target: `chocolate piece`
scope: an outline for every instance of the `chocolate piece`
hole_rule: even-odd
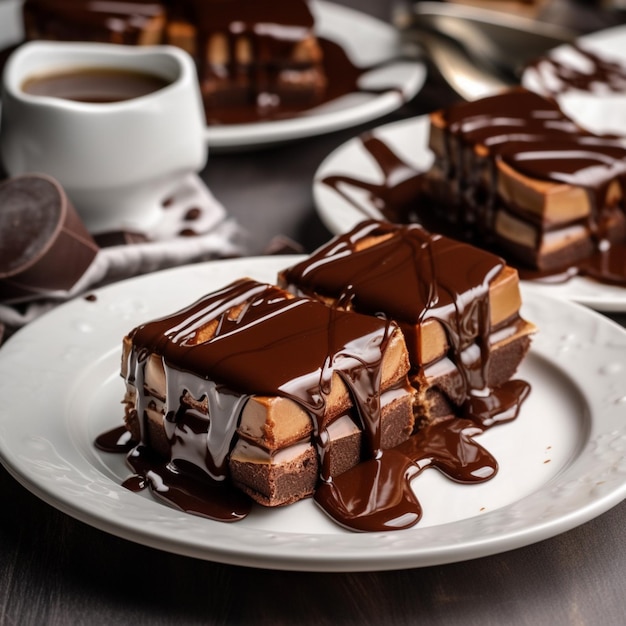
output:
[[[64,191],[57,181],[45,175],[23,175],[8,180],[0,185],[0,235],[2,242],[0,246],[0,301],[13,303],[48,296],[53,297],[56,293],[69,291],[83,275],[97,254],[98,247],[82,223]]]
[[[519,317],[520,297],[517,273],[496,256],[464,243],[429,233],[418,225],[400,226],[372,220],[359,224],[350,232],[336,237],[303,261],[281,273],[277,282],[295,293],[317,297],[334,306],[372,315],[383,315],[397,323],[405,335],[413,369],[412,380],[419,393],[418,416],[431,419],[430,405],[436,406],[438,415],[442,406],[463,407],[472,394],[482,394],[508,380],[527,351],[534,327]],[[433,400],[433,388],[444,394],[445,402]],[[494,355],[499,353],[499,367],[493,367]]]

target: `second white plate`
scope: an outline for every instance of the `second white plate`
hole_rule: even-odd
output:
[[[198,558],[258,567],[319,571],[350,571],[417,567],[466,560],[517,548],[555,535],[590,520],[621,501],[626,495],[626,395],[623,382],[626,369],[626,331],[590,310],[574,304],[524,293],[524,316],[539,326],[531,351],[518,374],[533,386],[517,420],[486,432],[479,440],[498,459],[499,473],[489,482],[469,486],[452,483],[434,470],[427,470],[412,483],[425,512],[422,521],[410,530],[376,533],[351,533],[332,523],[309,499],[277,510],[258,507],[242,522],[226,524],[183,513],[153,499],[148,492],[133,493],[120,485],[129,474],[122,455],[101,454],[93,445],[96,435],[121,424],[124,386],[119,374],[122,336],[138,323],[180,308],[205,293],[243,276],[273,282],[278,270],[299,260],[296,256],[209,262],[156,273],[116,284],[57,308],[13,336],[0,350],[0,460],[19,481],[46,502],[95,527],[142,544]]]
[[[385,179],[375,160],[364,147],[362,137],[355,137],[332,152],[322,163],[314,176],[313,193],[319,217],[333,234],[349,231],[357,222],[370,217],[378,219],[384,218],[368,194],[360,192],[347,186],[343,190],[348,197],[323,182],[326,177],[333,175],[342,175],[362,181],[381,184]],[[547,295],[584,304],[594,309],[609,312],[626,312],[626,288],[600,283],[586,278],[576,277],[560,285],[525,281],[525,288],[540,295]],[[424,171],[431,165],[433,157],[427,145],[429,120],[426,115],[381,126],[370,132],[388,146],[392,152],[418,171]]]
[[[525,70],[522,76],[522,84],[527,88],[548,96],[553,96],[567,115],[589,130],[598,134],[609,134],[626,135],[626,84],[622,91],[612,91],[601,80],[597,81],[592,91],[577,89],[571,86],[562,91],[555,87],[554,77],[549,70],[539,72],[532,67]],[[619,26],[581,37],[576,42],[577,46],[610,60],[616,61],[626,68],[626,26]],[[579,72],[590,73],[589,61],[578,53],[576,47],[569,45],[562,45],[550,52],[547,56]]]

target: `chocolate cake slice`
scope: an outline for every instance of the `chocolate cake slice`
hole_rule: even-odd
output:
[[[565,116],[554,101],[520,88],[468,103],[462,103],[431,114],[429,145],[435,156],[434,166],[424,175],[424,188],[435,212],[471,233],[480,244],[495,244],[508,258],[542,271],[553,271],[575,265],[592,254],[626,238],[625,196],[626,170],[626,145],[622,139],[596,136],[580,128]]]
[[[352,231],[336,237],[298,264],[281,272],[277,283],[294,293],[315,297],[333,307],[393,320],[403,330],[411,361],[411,380],[417,391],[416,413],[419,421],[426,423],[452,415],[475,413],[476,402],[508,383],[529,348],[534,327],[519,316],[521,299],[517,272],[497,256],[470,245],[427,231],[419,225],[399,225],[371,220],[357,225]]]
[[[222,518],[214,503],[223,501],[222,496],[203,496],[207,483],[236,486],[262,505],[275,506],[294,502],[312,494],[320,480],[327,481],[382,450],[403,443],[412,433],[414,424],[413,407],[414,391],[408,382],[409,358],[402,333],[393,321],[330,308],[315,299],[294,296],[275,286],[242,279],[206,296],[178,313],[138,326],[124,340],[122,374],[126,382],[126,425],[137,444],[128,457],[130,465],[152,485],[154,493],[177,503],[173,482],[183,476],[200,480],[196,495],[211,517]],[[193,491],[187,483],[184,492]]]
[[[22,8],[25,34],[28,40],[38,39],[68,41],[87,41],[133,45],[155,45],[163,42],[167,15],[164,3],[147,0],[94,2],[89,0],[25,0]]]

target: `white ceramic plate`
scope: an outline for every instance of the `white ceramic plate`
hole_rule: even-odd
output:
[[[350,94],[335,101],[316,108],[299,117],[268,122],[208,127],[206,135],[209,146],[217,150],[239,150],[265,146],[317,135],[358,125],[390,113],[417,94],[423,85],[426,75],[426,67],[420,62],[399,60],[376,71],[369,72],[362,77],[362,85],[389,90],[375,95],[362,93]],[[319,0],[315,0],[310,4],[316,21],[316,30],[319,35],[342,45],[355,65],[363,68],[399,58],[398,35],[392,26],[365,14],[337,5]],[[22,0],[1,0],[0,5],[0,47],[21,41],[23,31],[19,10]]]
[[[555,96],[565,113],[584,127],[598,134],[607,133],[626,135],[626,88],[620,93],[610,91],[599,82],[593,93],[571,89]],[[626,26],[619,26],[579,38],[576,44],[603,57],[615,60],[626,66]],[[561,45],[547,55],[575,69],[584,71],[587,63],[571,45]],[[522,77],[522,83],[525,87],[546,95],[552,95],[544,86],[552,84],[546,74],[538,74],[535,68],[524,70]]]
[[[349,200],[321,181],[326,177],[339,174],[374,183],[381,183],[384,178],[375,161],[364,148],[361,137],[355,137],[333,151],[322,163],[314,176],[313,193],[316,206],[320,218],[331,232],[336,234],[348,231],[358,222],[369,217],[380,219],[384,218],[366,193],[344,190],[350,193]],[[609,312],[626,312],[626,288],[604,284],[582,277],[576,277],[565,283],[549,284],[534,282],[526,282],[525,287],[540,296],[544,294],[584,304],[594,309]],[[425,115],[381,126],[371,132],[381,139],[396,154],[420,172],[431,166],[433,156],[427,145],[429,120]]]
[[[348,571],[407,568],[466,560],[520,547],[555,535],[590,520],[621,501],[626,495],[626,332],[602,316],[575,304],[527,294],[523,314],[541,329],[519,374],[534,387],[517,420],[481,434],[480,442],[497,457],[501,468],[492,481],[467,487],[450,482],[433,470],[424,471],[413,483],[425,511],[422,521],[411,530],[376,533],[351,533],[332,523],[310,499],[278,510],[255,508],[247,519],[230,525],[182,513],[155,500],[147,493],[132,493],[119,485],[129,473],[121,456],[97,452],[92,443],[98,434],[121,423],[123,383],[118,373],[122,336],[136,324],[189,303],[207,291],[245,275],[272,282],[278,270],[301,257],[268,257],[215,262],[180,268],[126,281],[95,292],[95,301],[79,298],[38,319],[10,339],[0,350],[0,458],[17,480],[45,501],[88,524],[135,542],[194,557],[242,565],[300,570]]]

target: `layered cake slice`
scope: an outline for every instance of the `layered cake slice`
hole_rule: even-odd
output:
[[[598,249],[602,250],[626,237],[626,219],[624,214],[626,170],[626,145],[622,139],[595,136],[583,130],[563,114],[555,102],[523,89],[513,89],[481,100],[459,104],[431,114],[429,145],[435,156],[434,167],[424,175],[424,188],[432,200],[432,209],[471,233],[479,243],[495,244],[507,257],[542,271],[553,271],[575,265]]]
[[[453,415],[479,414],[476,407],[496,389],[515,384],[509,381],[529,348],[534,326],[520,317],[521,299],[517,272],[497,256],[465,243],[428,232],[419,225],[399,225],[371,220],[359,224],[350,232],[336,237],[302,262],[281,272],[277,283],[292,292],[318,298],[333,307],[394,320],[404,333],[411,361],[411,380],[417,391],[416,414],[422,424]],[[489,421],[490,417],[483,415],[480,419]]]
[[[95,2],[88,0],[25,0],[23,6],[23,21],[26,38],[33,40],[38,39],[68,41],[87,41],[134,45],[153,45],[163,43],[167,15],[164,3],[145,0]]]
[[[316,503],[339,524],[358,531],[396,530],[413,526],[421,518],[421,506],[410,483],[424,468],[433,467],[458,483],[477,483],[494,477],[499,464],[473,437],[493,426],[514,419],[531,386],[511,378],[528,348],[534,327],[519,316],[520,297],[517,273],[495,255],[424,230],[418,225],[399,226],[370,220],[330,242],[298,264],[279,273],[280,287],[243,278],[211,293],[181,311],[136,327],[123,341],[122,375],[126,383],[125,428],[131,439],[127,459],[135,474],[124,483],[133,490],[150,486],[154,495],[184,510],[224,521],[239,520],[250,512],[251,500],[270,507],[292,503],[312,495]],[[96,444],[103,450],[121,451],[119,428],[99,436]]]
[[[403,443],[413,431],[413,390],[408,382],[409,360],[403,336],[395,322],[330,308],[317,300],[294,296],[275,286],[242,279],[206,296],[181,312],[138,326],[124,340],[122,374],[126,382],[125,411],[127,427],[137,445],[127,458],[132,467],[151,484],[154,493],[188,511],[189,492],[193,494],[193,510],[220,519],[229,519],[230,513],[219,513],[228,489],[207,495],[207,484],[237,487],[262,505],[273,506],[294,502],[314,493],[319,480],[327,481],[384,449]],[[187,477],[183,488],[176,487],[181,476]]]
[[[180,0],[170,3],[170,18],[166,31],[166,41],[187,50],[198,61],[201,89],[208,106],[229,106],[253,103],[262,109],[271,109],[283,104],[312,102],[323,93],[326,86],[322,51],[314,32],[314,19],[306,2],[300,1],[281,3],[253,0]]]

